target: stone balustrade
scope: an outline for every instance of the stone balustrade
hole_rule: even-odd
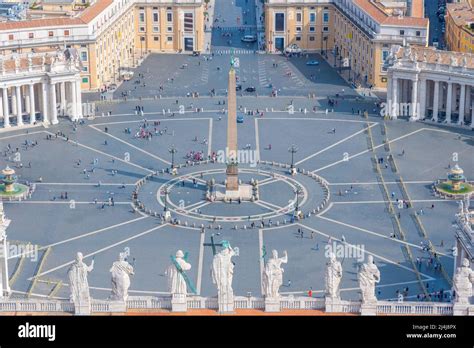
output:
[[[376,315],[418,315],[441,316],[453,316],[454,303],[434,302],[423,302],[407,301],[403,302],[389,301],[376,301]],[[33,313],[37,312],[54,314],[61,313],[74,313],[74,304],[66,300],[26,299],[8,299],[0,301],[0,313]],[[160,310],[171,311],[171,296],[156,297],[148,296],[131,296],[124,307],[126,311],[135,310]],[[325,299],[291,295],[280,297],[280,310],[315,310],[326,311]],[[218,310],[218,305],[217,297],[188,296],[186,300],[188,310]],[[234,309],[244,309],[265,310],[265,299],[260,297],[244,296],[234,296]],[[102,313],[123,312],[123,310],[117,310],[116,302],[108,300],[99,300],[93,299],[91,305],[91,314]],[[361,314],[361,301],[353,301],[337,300],[338,310],[327,312]],[[461,315],[474,315],[474,305],[470,305],[463,311]]]

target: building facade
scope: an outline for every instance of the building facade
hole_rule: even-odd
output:
[[[451,3],[447,4],[446,15],[446,27],[445,38],[448,50],[469,53],[474,53],[474,11],[473,4],[468,2],[467,0],[463,0],[459,3]]]
[[[0,53],[5,54],[49,51],[53,49],[73,48],[77,50],[82,63],[81,86],[82,90],[99,90],[118,81],[122,70],[136,66],[139,59],[147,53],[159,52],[201,51],[203,47],[204,17],[202,0],[103,0],[95,2],[75,16],[67,17],[38,19],[16,22],[0,23]]]
[[[444,123],[472,128],[474,116],[474,55],[454,52],[440,51],[433,49],[413,46],[399,47],[394,46],[392,53],[388,59],[388,73],[389,81],[387,91],[387,116],[394,118],[405,116],[414,121],[419,120],[427,120],[438,123]]]
[[[400,44],[404,42],[424,46],[428,44],[429,21],[423,17],[423,2],[418,1],[406,2],[385,2],[377,0],[268,0],[266,4],[265,16],[266,24],[267,51],[272,53],[283,50],[290,44],[294,43],[304,50],[326,52],[331,51],[335,65],[342,70],[349,70],[349,79],[357,84],[380,88],[387,88],[387,72],[384,66],[384,62],[390,51],[390,47],[394,44]]]

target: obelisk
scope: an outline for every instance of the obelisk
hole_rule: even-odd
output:
[[[226,196],[230,197],[238,195],[239,189],[238,171],[237,152],[238,148],[237,141],[237,112],[236,89],[236,75],[234,67],[235,61],[232,52],[231,67],[229,72],[228,93],[228,114],[227,137],[227,169],[226,174],[227,178],[226,187]]]

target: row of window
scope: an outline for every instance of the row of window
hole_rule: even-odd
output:
[[[281,32],[285,31],[286,23],[285,17],[285,13],[277,12],[274,15],[274,32]],[[328,24],[330,20],[330,13],[326,10],[323,14],[323,23]],[[303,23],[303,16],[302,12],[296,12],[296,23],[299,24]],[[311,12],[309,16],[309,23],[316,23],[316,12]],[[302,26],[297,25],[296,29],[297,33],[302,31]],[[309,29],[310,32],[316,32],[315,26],[310,26]],[[330,31],[328,26],[323,27],[323,31]]]

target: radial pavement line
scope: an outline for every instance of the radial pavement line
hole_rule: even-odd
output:
[[[172,163],[170,162],[165,160],[149,152],[144,150],[141,148],[136,146],[113,135],[101,130],[97,128],[93,125],[89,125],[89,127],[97,131],[114,139],[132,148],[149,156],[166,164],[166,165],[170,165]]]
[[[161,225],[145,231],[133,236],[100,249],[86,255],[84,255],[84,258],[87,258],[93,256],[102,252],[108,250],[124,243],[128,242],[137,238],[148,234],[154,231],[162,228],[166,226],[168,226],[168,224],[164,224],[162,225]],[[66,267],[74,263],[75,262],[74,260],[58,266],[36,275],[36,276],[28,278],[28,280],[32,280],[34,278],[40,277]]]

